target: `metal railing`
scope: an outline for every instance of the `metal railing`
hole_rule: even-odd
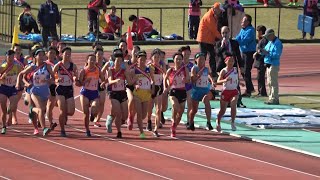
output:
[[[155,29],[157,27],[161,38],[165,34],[173,33],[180,34],[184,40],[186,40],[188,19],[188,7],[162,7],[124,8],[118,7],[117,10],[121,19],[125,21],[125,26],[130,23],[127,19],[130,14],[140,15],[148,17],[153,20]],[[82,35],[87,33],[87,8],[62,8],[60,11],[62,22],[60,29],[60,38],[62,34],[72,34],[75,38],[73,42],[77,42],[77,36],[81,34]],[[245,13],[250,14],[253,19],[253,24],[255,27],[259,24],[264,24],[264,22],[260,22],[261,17],[266,15],[263,12],[268,9],[273,9],[273,13],[269,15],[273,20],[273,25],[267,25],[267,27],[273,27],[279,37],[281,36],[282,28],[283,26],[288,32],[288,28],[282,25],[289,19],[282,20],[287,17],[286,16],[287,11],[295,11],[302,14],[302,8],[288,7],[267,7],[269,8],[261,7],[250,7],[250,6],[245,8]],[[0,29],[1,41],[11,42],[12,38],[13,30],[18,14],[16,14],[15,6],[11,0],[4,0],[4,5],[0,5]],[[176,17],[170,17],[170,15],[178,15],[173,24],[168,24],[168,19]],[[175,26],[176,32],[168,32],[168,26]],[[201,7],[203,13],[212,7]],[[127,30],[122,27],[123,26],[119,29],[121,33]],[[294,19],[295,24],[298,16],[289,17]],[[296,26],[291,24],[291,29],[296,30]],[[65,26],[72,26],[72,31]],[[148,16],[150,12],[154,12],[151,17]],[[162,38],[159,40],[162,41]]]
[[[188,15],[187,13],[188,7],[154,7],[124,8],[118,7],[116,11],[120,11],[119,16],[122,20],[126,20],[129,16],[124,16],[124,14],[128,14],[127,12],[131,12],[130,14],[135,14],[137,17],[142,14],[144,14],[140,12],[147,10],[153,12],[155,12],[152,17],[147,17],[153,20],[153,22],[158,22],[158,26],[159,30],[159,35],[161,38],[164,33],[162,32],[166,30],[166,25],[164,25],[164,18],[168,19],[167,14],[163,12],[174,11],[177,15],[178,13],[183,14],[179,18],[175,20],[176,24],[171,24],[177,26],[176,29],[181,32],[170,32],[173,33],[180,33],[184,40],[186,39],[186,32],[188,21],[187,19]],[[259,10],[273,9],[277,12],[271,16],[277,14],[277,18],[273,18],[276,22],[276,26],[271,27],[277,32],[278,37],[280,37],[281,24],[281,20],[283,9],[294,11],[298,11],[302,13],[302,8],[290,7],[252,7],[248,6],[250,7],[245,7],[245,13],[250,14],[253,20],[253,24],[256,28],[257,24],[257,20],[264,15],[260,15],[256,12]],[[77,42],[77,35],[82,33],[78,33],[79,23],[79,13],[83,18],[83,13],[87,15],[87,8],[62,8],[60,11],[63,17],[64,13],[69,16],[71,15],[69,11],[74,12],[74,25],[73,34],[75,38],[75,42]],[[60,28],[60,36],[64,33],[63,24]],[[202,9],[207,10],[212,7],[202,7]],[[123,27],[120,27],[122,33],[124,31]],[[297,19],[297,16],[291,18]],[[68,23],[73,22],[69,20]],[[162,41],[162,38],[159,39]],[[297,26],[292,26],[295,27]],[[63,19],[62,22],[63,23]]]
[[[0,6],[0,40],[6,42],[11,42],[15,23],[15,9],[12,0],[3,0],[3,4],[1,5]]]

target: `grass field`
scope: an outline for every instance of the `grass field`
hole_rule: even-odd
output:
[[[114,5],[119,8],[117,14],[123,17],[125,24],[122,31],[126,31],[128,26],[132,24],[128,20],[129,15],[133,14],[137,14],[137,8],[155,7],[159,8],[163,8],[162,13],[162,27],[160,27],[160,9],[143,9],[139,10],[139,15],[148,17],[153,20],[155,29],[156,28],[159,32],[161,28],[162,35],[169,35],[174,33],[183,36],[183,34],[187,40],[187,21],[188,23],[187,14],[187,8],[185,10],[181,9],[165,9],[169,7],[188,7],[187,6],[188,1],[184,0],[175,1],[169,0],[155,1],[151,0],[129,1],[121,0],[113,1],[111,0],[111,5]],[[296,39],[301,38],[301,32],[297,30],[297,21],[298,15],[302,13],[302,9],[288,9],[284,8],[281,10],[280,29],[280,38],[287,39]],[[87,23],[87,10],[78,10],[78,18],[75,22],[75,10],[64,10],[62,13],[62,34],[75,34],[74,27],[77,22],[77,36],[86,34],[88,32]],[[253,24],[255,20],[257,25],[263,24],[267,27],[274,28],[277,32],[278,28],[278,17],[279,11],[278,9],[268,8],[257,9],[256,13],[257,15],[255,19],[254,12],[253,6],[248,7],[245,11],[253,17]],[[86,0],[69,1],[65,0],[61,0],[59,1],[55,1],[59,6],[59,8],[85,8],[88,1]],[[39,8],[40,3],[44,2],[44,0],[34,0],[28,1],[33,8]],[[205,7],[210,7],[214,1],[203,1]],[[23,10],[16,6],[16,20],[18,15]],[[319,28],[317,28],[315,33],[317,37],[320,32]],[[202,9],[202,14],[206,13],[206,8]],[[32,11],[37,16],[37,11],[36,9]],[[131,9],[125,9],[121,10],[120,8],[133,8]],[[184,14],[186,18],[182,18]]]

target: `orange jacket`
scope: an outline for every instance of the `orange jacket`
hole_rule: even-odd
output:
[[[212,8],[211,7],[209,11],[205,13],[200,22],[197,37],[197,41],[200,42],[205,43],[212,44],[215,42],[216,38],[221,39],[221,35],[218,30],[217,25],[218,27],[218,19],[214,17],[214,12]]]

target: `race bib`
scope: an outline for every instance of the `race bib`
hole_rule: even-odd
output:
[[[60,75],[58,80],[58,84],[64,86],[71,86],[73,83],[69,77],[68,75]]]
[[[185,87],[185,83],[183,81],[184,75],[183,73],[179,73],[178,76],[177,74],[173,80],[172,84],[172,88],[176,89],[180,89]]]
[[[6,86],[15,86],[17,81],[17,76],[6,76],[5,81],[6,82],[4,82]]]
[[[163,78],[162,74],[154,74],[154,77],[155,85],[161,85],[163,82]]]
[[[150,80],[146,77],[139,77],[138,84],[140,88],[141,89],[150,90],[151,89],[151,85]]]
[[[118,83],[112,84],[112,91],[124,91],[125,89],[125,84],[124,80],[120,80]]]
[[[208,87],[209,83],[208,78],[208,76],[206,76],[202,75],[196,82],[196,86],[199,87]]]

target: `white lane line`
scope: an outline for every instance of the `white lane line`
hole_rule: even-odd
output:
[[[141,149],[158,154],[175,159],[185,162],[202,167],[212,170],[227,174],[233,176],[240,178],[245,179],[251,180],[251,178],[246,177],[232,173],[219,169],[204,165],[196,162],[181,158],[168,154],[162,152],[147,148],[137,145],[120,140],[116,139],[110,138],[109,137],[98,134],[92,133],[93,135],[106,139],[119,142],[120,143],[124,144]],[[75,130],[79,131],[80,132],[86,132],[83,130],[79,129],[72,126],[68,126]]]
[[[245,179],[250,179],[250,178],[239,175],[229,172],[219,169],[208,166],[192,161],[177,157],[169,154],[163,153],[159,151],[154,150],[140,146],[126,142],[119,140],[111,138],[98,134],[93,134],[93,135],[106,139],[119,142],[127,145],[141,149],[158,154],[175,159],[192,164],[202,167],[212,170],[216,171],[230,175],[240,178]],[[69,126],[72,128],[76,130],[82,132],[86,132],[83,130],[79,129],[72,126]],[[82,111],[76,108],[77,111],[81,113],[83,113]],[[76,98],[75,99],[79,97],[79,95],[74,97]]]
[[[10,178],[3,176],[0,175],[0,178],[7,180],[12,180]]]
[[[320,176],[312,174],[294,169],[276,164],[261,160],[250,157],[232,152],[225,150],[202,144],[190,141],[175,137],[175,139],[176,139],[192,144],[210,149],[218,151],[229,154],[247,159],[258,162],[281,168],[291,171],[297,172],[303,174],[311,176],[318,178],[320,178]],[[229,135],[240,138],[245,139],[247,138],[245,138],[236,134],[232,134],[230,133]],[[265,141],[261,142],[254,139],[248,138],[248,140],[250,140],[255,141],[259,143],[266,144],[266,142]],[[158,133],[161,135],[165,136],[169,138],[171,138],[173,137],[163,134]],[[311,155],[314,156],[319,157],[319,155],[313,154]],[[298,150],[295,149],[291,151],[295,151],[300,152]],[[285,147],[281,147],[279,148],[288,149]],[[307,153],[305,152],[301,152],[299,153]],[[272,144],[267,144],[270,145]],[[317,131],[316,133],[318,133]]]
[[[108,158],[91,153],[77,148],[66,145],[50,140],[40,137],[35,137],[41,140],[45,141],[70,149],[86,154],[92,156],[108,161],[124,166],[130,168],[143,172],[149,174],[165,179],[172,180],[171,178],[160,175],[146,170],[135,167],[130,165],[113,160]],[[18,132],[29,136],[33,136],[31,134],[23,132],[22,131],[11,128],[13,131]],[[17,111],[23,114],[27,115],[28,114],[22,111],[19,110]],[[80,130],[76,129],[81,132],[86,132],[81,130]],[[71,127],[73,126],[67,125]]]
[[[308,132],[316,133],[319,134],[320,132],[316,131],[312,131],[312,128],[311,130],[307,129],[303,129],[305,128],[301,129]]]
[[[300,96],[293,96],[300,99],[308,100],[309,101],[320,102],[320,100],[312,99]]]
[[[91,180],[92,180],[91,178],[75,173],[59,167],[53,165],[39,160],[33,158],[19,153],[2,147],[0,147],[0,150],[2,150],[16,155],[30,160],[47,166],[51,167],[64,172],[71,174],[84,179]]]

